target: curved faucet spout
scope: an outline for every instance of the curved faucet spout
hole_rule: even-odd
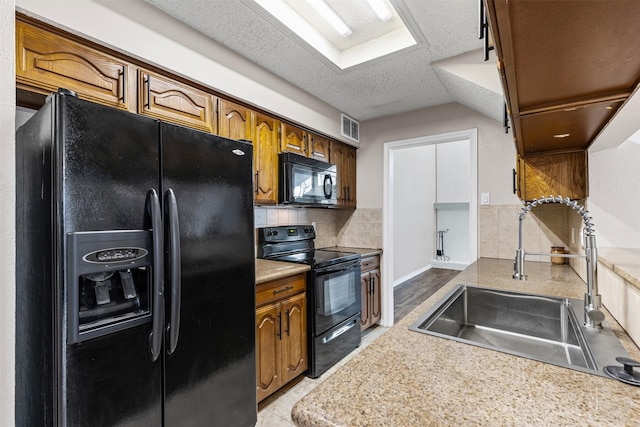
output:
[[[587,292],[584,299],[585,303],[584,318],[585,325],[599,329],[604,318],[604,314],[601,310],[601,297],[598,293],[597,276],[597,252],[595,240],[595,229],[588,212],[574,200],[573,202],[569,197],[564,198],[561,196],[549,196],[544,198],[535,199],[524,206],[517,215],[519,220],[518,241],[518,247],[515,258],[513,279],[526,280],[526,275],[524,271],[525,258],[527,254],[523,247],[523,242],[522,223],[527,214],[537,205],[550,203],[563,204],[571,208],[580,215],[584,223],[584,238],[585,256],[578,256],[586,259],[586,274]],[[535,254],[538,255],[553,255],[551,254]],[[570,255],[570,257],[576,257],[576,255]]]

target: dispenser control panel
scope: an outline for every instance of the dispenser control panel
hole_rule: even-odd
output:
[[[150,299],[151,295],[152,253],[152,232],[145,230],[115,230],[111,231],[77,232],[67,234],[67,246],[68,250],[67,263],[68,321],[68,343],[73,344],[136,326],[151,321]]]

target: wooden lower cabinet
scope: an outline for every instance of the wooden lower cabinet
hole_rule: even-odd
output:
[[[363,258],[361,262],[361,303],[362,307],[361,312],[361,332],[378,322],[381,318],[381,290],[380,257],[377,255],[371,257]]]
[[[307,344],[306,293],[304,291],[304,274],[257,285],[256,331],[257,387],[257,398],[258,402],[269,396],[291,380],[305,372],[308,366]],[[261,305],[264,301],[261,295],[272,300],[271,302]],[[289,297],[291,292],[300,292],[301,288],[302,292]],[[280,293],[285,297],[279,298]],[[302,281],[302,289],[299,282]]]

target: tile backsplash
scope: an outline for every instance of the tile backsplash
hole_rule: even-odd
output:
[[[303,224],[315,224],[316,234],[315,244],[317,248],[339,246],[375,248],[382,248],[382,209],[367,209],[347,210],[312,208],[255,207],[255,228],[273,226]]]
[[[479,256],[487,258],[514,259],[516,250],[518,246],[518,236],[519,220],[517,215],[524,205],[491,205],[479,207]],[[570,250],[570,216],[573,212],[568,206],[556,204],[538,206],[528,213],[523,222],[523,247],[528,252],[547,253],[551,252],[551,246],[563,246]],[[550,262],[550,258],[546,256],[527,256],[527,261]]]
[[[260,227],[301,224],[315,224],[316,232],[316,248],[339,246],[375,248],[382,249],[382,208],[359,208],[354,210],[312,208],[268,207],[255,207],[255,228]],[[526,216],[523,225],[523,246],[527,252],[536,252],[549,253],[552,246],[563,246],[574,254],[580,245],[571,244],[571,227],[576,228],[575,239],[579,241],[579,225],[574,220],[579,218],[568,206],[551,204],[538,206]],[[522,209],[522,205],[490,205],[479,207],[479,256],[487,258],[513,259],[518,245],[518,222],[517,213]],[[527,261],[550,262],[550,258],[543,256],[528,256]]]

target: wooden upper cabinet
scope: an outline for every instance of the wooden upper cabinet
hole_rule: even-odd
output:
[[[254,200],[256,204],[276,204],[278,200],[277,186],[278,182],[278,128],[279,122],[275,118],[255,112],[252,133],[252,140],[254,148]]]
[[[215,97],[210,94],[179,82],[162,75],[145,70],[140,69],[138,80],[138,113],[169,122],[209,132],[216,133],[215,122],[213,116],[213,108]]]
[[[20,20],[16,20],[16,79],[17,87],[45,94],[54,92],[61,88],[73,90],[81,98],[127,111],[135,102],[135,88],[132,88],[130,74],[133,74],[130,64],[122,60]]]
[[[225,137],[236,140],[252,140],[252,126],[251,122],[252,116],[252,111],[248,108],[225,99],[220,98],[218,111],[218,134]]]
[[[500,77],[511,117],[511,124],[518,154],[525,157],[563,151],[587,149],[625,102],[640,85],[640,34],[637,29],[640,15],[640,4],[639,0],[599,1],[529,1],[485,0],[486,7],[495,46]]]
[[[344,180],[347,185],[347,200],[345,206],[349,208],[356,208],[356,149],[350,146],[347,146],[345,151],[346,155],[343,166],[344,170]]]
[[[330,163],[335,164],[337,171],[337,182],[336,186],[337,192],[337,206],[347,208],[356,208],[356,149],[345,144],[335,141],[331,141],[330,146]]]
[[[308,133],[309,139],[309,157],[322,161],[329,162],[330,143],[329,139],[312,133]]]
[[[518,156],[517,161],[517,193],[519,198],[526,201],[549,196],[557,196],[568,197],[573,200],[580,200],[586,198],[588,194],[587,165],[587,151],[579,151],[580,152],[559,153],[535,156],[529,156],[525,158]]]
[[[280,152],[289,152],[298,154],[303,156],[308,157],[308,153],[307,132],[294,126],[283,122],[281,123],[280,142]]]

